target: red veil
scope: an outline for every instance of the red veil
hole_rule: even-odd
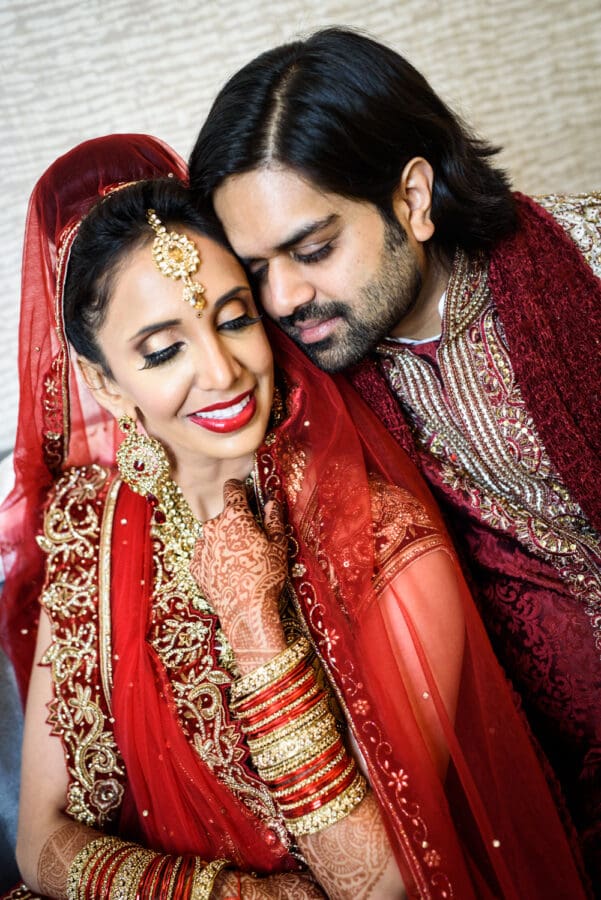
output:
[[[282,494],[297,548],[292,574],[301,609],[358,740],[410,897],[472,899],[489,897],[576,900],[585,896],[570,847],[538,761],[455,561],[429,594],[434,606],[445,603],[447,589],[460,597],[464,631],[461,683],[455,715],[448,715],[433,674],[446,665],[446,647],[441,647],[438,659],[424,651],[424,641],[412,617],[409,599],[420,592],[407,564],[396,579],[394,565],[382,574],[374,560],[371,471],[418,498],[442,530],[437,508],[414,465],[346,382],[322,374],[275,329],[270,328],[277,358],[290,389],[288,416],[257,454],[262,490]],[[112,465],[118,437],[114,424],[79,382],[65,343],[61,306],[65,264],[78,223],[95,201],[118,183],[172,173],[185,178],[184,163],[159,140],[139,135],[118,135],[83,144],[56,162],[45,174],[32,195],[25,240],[19,362],[21,391],[15,459],[16,486],[0,510],[0,530],[7,580],[1,604],[2,641],[15,665],[21,691],[25,691],[33,654],[37,600],[43,581],[44,560],[36,544],[44,501],[56,476],[68,465],[96,462]],[[425,745],[395,643],[395,630],[383,612],[381,597],[392,590],[408,644],[416,657],[446,748],[449,763],[442,778]],[[150,766],[145,786],[157,806],[156,825],[173,814],[177,801],[149,754]],[[141,738],[166,740],[163,733]]]
[[[422,502],[431,521],[446,534],[439,512],[419,471],[344,378],[325,377],[279,329],[267,324],[276,357],[290,386],[289,417],[276,432],[275,444],[261,448],[257,466],[266,492],[281,493],[299,550],[292,571],[300,605],[331,678],[339,692],[368,769],[372,789],[377,794],[409,896],[424,898],[572,898],[585,896],[578,853],[566,834],[546,779],[509,686],[497,662],[449,543],[443,552],[419,551],[427,535],[417,525],[406,535],[410,564],[395,567],[393,556],[386,571],[380,572],[374,556],[374,529],[367,473],[375,473]],[[414,602],[428,603],[428,615],[435,618],[452,596],[458,597],[465,625],[461,679],[455,715],[448,715],[435,678],[452,657],[451,642],[427,653]],[[419,679],[427,684],[423,696],[432,707],[448,756],[446,775],[441,780],[420,732],[395,638],[398,625],[405,634],[404,645],[419,661]],[[383,595],[392,591],[396,620],[384,612]],[[419,571],[411,565],[412,552],[424,563]],[[388,523],[384,541],[401,523]],[[443,555],[447,568],[435,568]]]
[[[24,244],[19,339],[19,414],[14,454],[15,486],[0,509],[0,545],[5,575],[0,612],[0,640],[14,666],[21,694],[24,699],[33,657],[38,605],[44,574],[44,557],[35,540],[41,531],[43,503],[56,476],[68,465],[96,462],[113,465],[119,434],[113,419],[98,406],[78,380],[77,372],[67,348],[62,319],[62,297],[66,264],[79,223],[94,203],[120,183],[169,175],[187,178],[185,162],[162,141],[146,135],[122,134],[86,141],[55,161],[39,180],[30,198]]]

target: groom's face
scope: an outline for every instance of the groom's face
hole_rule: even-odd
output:
[[[385,221],[375,206],[320,190],[287,167],[272,166],[229,177],[215,192],[214,204],[232,245],[250,273],[264,309],[314,362],[327,371],[337,371],[357,362],[394,328],[413,305],[420,290],[420,274],[415,253],[402,226]]]

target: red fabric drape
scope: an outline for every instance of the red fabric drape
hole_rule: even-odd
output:
[[[115,736],[127,770],[126,794],[119,832],[140,839],[145,846],[172,853],[194,853],[207,861],[224,857],[245,870],[266,873],[297,868],[297,864],[288,854],[272,830],[258,820],[217,778],[189,743],[179,722],[168,674],[147,638],[150,619],[154,578],[149,534],[151,510],[144,499],[123,486],[118,497],[111,550],[111,606],[114,664],[114,686],[112,696]]]
[[[186,178],[185,162],[163,142],[147,135],[119,134],[86,141],[56,160],[40,178],[30,197],[24,243],[19,338],[19,415],[14,453],[15,485],[0,509],[0,544],[5,574],[0,613],[0,639],[15,668],[18,684],[24,699],[31,667],[37,618],[37,601],[43,580],[43,556],[34,539],[40,531],[43,504],[54,478],[67,464],[112,463],[119,438],[115,423],[98,405],[78,381],[75,365],[67,350],[62,323],[62,290],[70,247],[80,221],[94,203],[120,183],[168,175]]]
[[[271,458],[283,484],[289,475],[290,446],[306,461],[303,484],[293,503],[284,489],[283,494],[301,548],[299,558],[308,570],[302,581],[315,584],[315,593],[299,588],[301,606],[344,699],[354,732],[367,759],[372,785],[385,811],[397,858],[412,896],[439,897],[448,884],[456,897],[585,897],[571,841],[567,839],[541,767],[455,559],[448,580],[439,582],[440,602],[445,603],[445,591],[459,592],[465,625],[465,644],[459,697],[455,719],[447,714],[439,694],[435,673],[447,664],[444,648],[438,657],[424,653],[420,636],[412,621],[411,580],[392,581],[400,612],[414,636],[414,645],[447,746],[450,767],[442,784],[425,749],[372,578],[374,573],[373,533],[367,472],[375,472],[419,498],[438,527],[444,529],[437,508],[419,472],[348,383],[325,378],[283,334],[272,327],[268,333],[290,384],[303,386],[292,395],[293,415],[280,427],[278,441],[259,455],[259,471],[263,471],[263,459]],[[277,480],[266,474],[265,488],[272,491]]]

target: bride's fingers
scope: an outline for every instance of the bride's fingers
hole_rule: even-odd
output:
[[[283,513],[281,504],[276,500],[270,500],[265,504],[264,517],[264,529],[271,543],[281,551],[286,559],[288,542],[285,530],[285,526],[283,518]]]

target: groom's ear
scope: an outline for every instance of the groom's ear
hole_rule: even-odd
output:
[[[392,199],[393,210],[397,219],[406,232],[411,235],[420,243],[425,243],[433,236],[435,227],[431,219],[432,195],[434,176],[433,168],[427,160],[421,157],[414,157],[405,165]]]

